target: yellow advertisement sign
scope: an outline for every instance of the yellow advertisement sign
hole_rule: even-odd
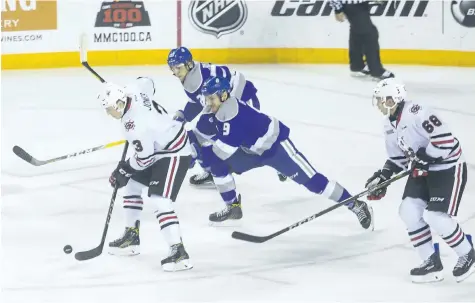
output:
[[[57,29],[57,0],[1,0],[2,5],[1,20],[1,26],[2,32],[28,31],[51,30]]]

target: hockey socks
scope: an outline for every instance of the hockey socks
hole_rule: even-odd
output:
[[[136,221],[140,221],[140,218],[143,207],[143,200],[141,196],[139,195],[127,195],[129,196],[124,196],[123,205],[125,216],[125,223],[126,227],[135,227],[135,225]]]

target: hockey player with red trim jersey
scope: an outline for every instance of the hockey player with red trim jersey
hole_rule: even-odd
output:
[[[116,119],[120,119],[125,138],[135,149],[135,155],[126,161],[121,161],[110,177],[110,182],[112,186],[124,187],[123,203],[126,227],[123,236],[109,244],[111,254],[124,255],[135,255],[139,253],[140,240],[139,236],[140,218],[143,203],[142,192],[146,188],[149,200],[153,206],[157,220],[164,237],[170,248],[170,255],[161,261],[162,267],[165,271],[176,271],[189,269],[193,267],[189,261],[189,257],[183,245],[178,217],[173,208],[173,203],[176,199],[188,169],[191,159],[191,149],[186,131],[183,125],[170,117],[164,108],[152,100],[155,90],[153,81],[149,78],[141,77],[127,87],[123,87],[110,83],[106,84],[103,92],[99,94],[98,98],[109,115]]]
[[[438,234],[455,252],[459,257],[452,274],[459,283],[475,272],[475,251],[459,224],[454,218],[457,214],[467,180],[467,166],[463,158],[461,145],[458,139],[454,136],[445,122],[430,108],[407,100],[405,86],[392,79],[387,79],[378,83],[374,91],[373,104],[382,113],[387,116],[384,125],[386,148],[389,157],[382,169],[377,171],[365,184],[369,188],[385,181],[395,174],[407,169],[412,171],[406,184],[398,214],[405,224],[412,243],[423,261],[421,265],[409,271],[413,282],[420,283],[433,282],[443,280],[443,267],[439,252],[433,246],[432,231]],[[385,196],[387,187],[370,192],[368,200],[378,200]]]

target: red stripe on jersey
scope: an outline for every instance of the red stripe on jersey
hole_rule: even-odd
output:
[[[187,136],[186,131],[184,131],[182,136],[178,139],[178,142],[173,145],[173,146],[168,149],[168,150],[172,150],[177,148],[179,146],[185,141],[186,137]]]
[[[459,148],[459,151],[455,154],[447,158],[448,159],[458,156],[461,154],[462,150],[463,149]]]
[[[430,142],[434,145],[439,145],[443,144],[452,143],[456,140],[453,139],[449,139],[451,140],[435,141]]]

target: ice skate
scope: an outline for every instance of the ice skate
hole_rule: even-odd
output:
[[[215,225],[226,226],[235,225],[236,221],[240,220],[243,216],[241,205],[241,197],[242,196],[238,195],[237,201],[231,204],[226,205],[226,207],[221,211],[210,214],[209,219],[211,225]],[[230,223],[230,225],[226,224],[222,224],[223,222]]]
[[[209,172],[204,171],[200,174],[197,174],[190,177],[190,184],[197,187],[204,188],[215,188],[213,177]]]
[[[109,254],[113,255],[126,256],[131,256],[140,254],[140,244],[139,231],[140,221],[136,221],[135,227],[126,227],[123,236],[109,243]]]
[[[379,76],[377,76],[373,77],[374,82],[375,81],[379,81],[390,78],[394,78],[395,76],[395,74],[387,70],[385,71]]]
[[[351,70],[351,76],[357,78],[366,78],[364,77],[370,76],[370,72],[368,67],[366,64],[365,67],[363,69],[359,70]]]
[[[182,243],[171,245],[169,256],[161,261],[161,265],[164,271],[171,272],[187,270],[194,268],[190,261],[189,256],[186,251]]]
[[[471,274],[475,272],[475,252],[473,248],[472,248],[469,253],[463,256],[459,257],[458,261],[453,270],[453,274],[457,282],[461,282],[468,278]]]
[[[364,202],[363,201],[355,200],[353,207],[349,209],[357,216],[359,222],[363,228],[372,231],[374,230],[374,221],[373,210],[371,206]]]
[[[414,268],[410,271],[412,282],[417,283],[428,283],[442,281],[443,279],[443,266],[441,261],[439,252],[435,252],[418,267]]]

